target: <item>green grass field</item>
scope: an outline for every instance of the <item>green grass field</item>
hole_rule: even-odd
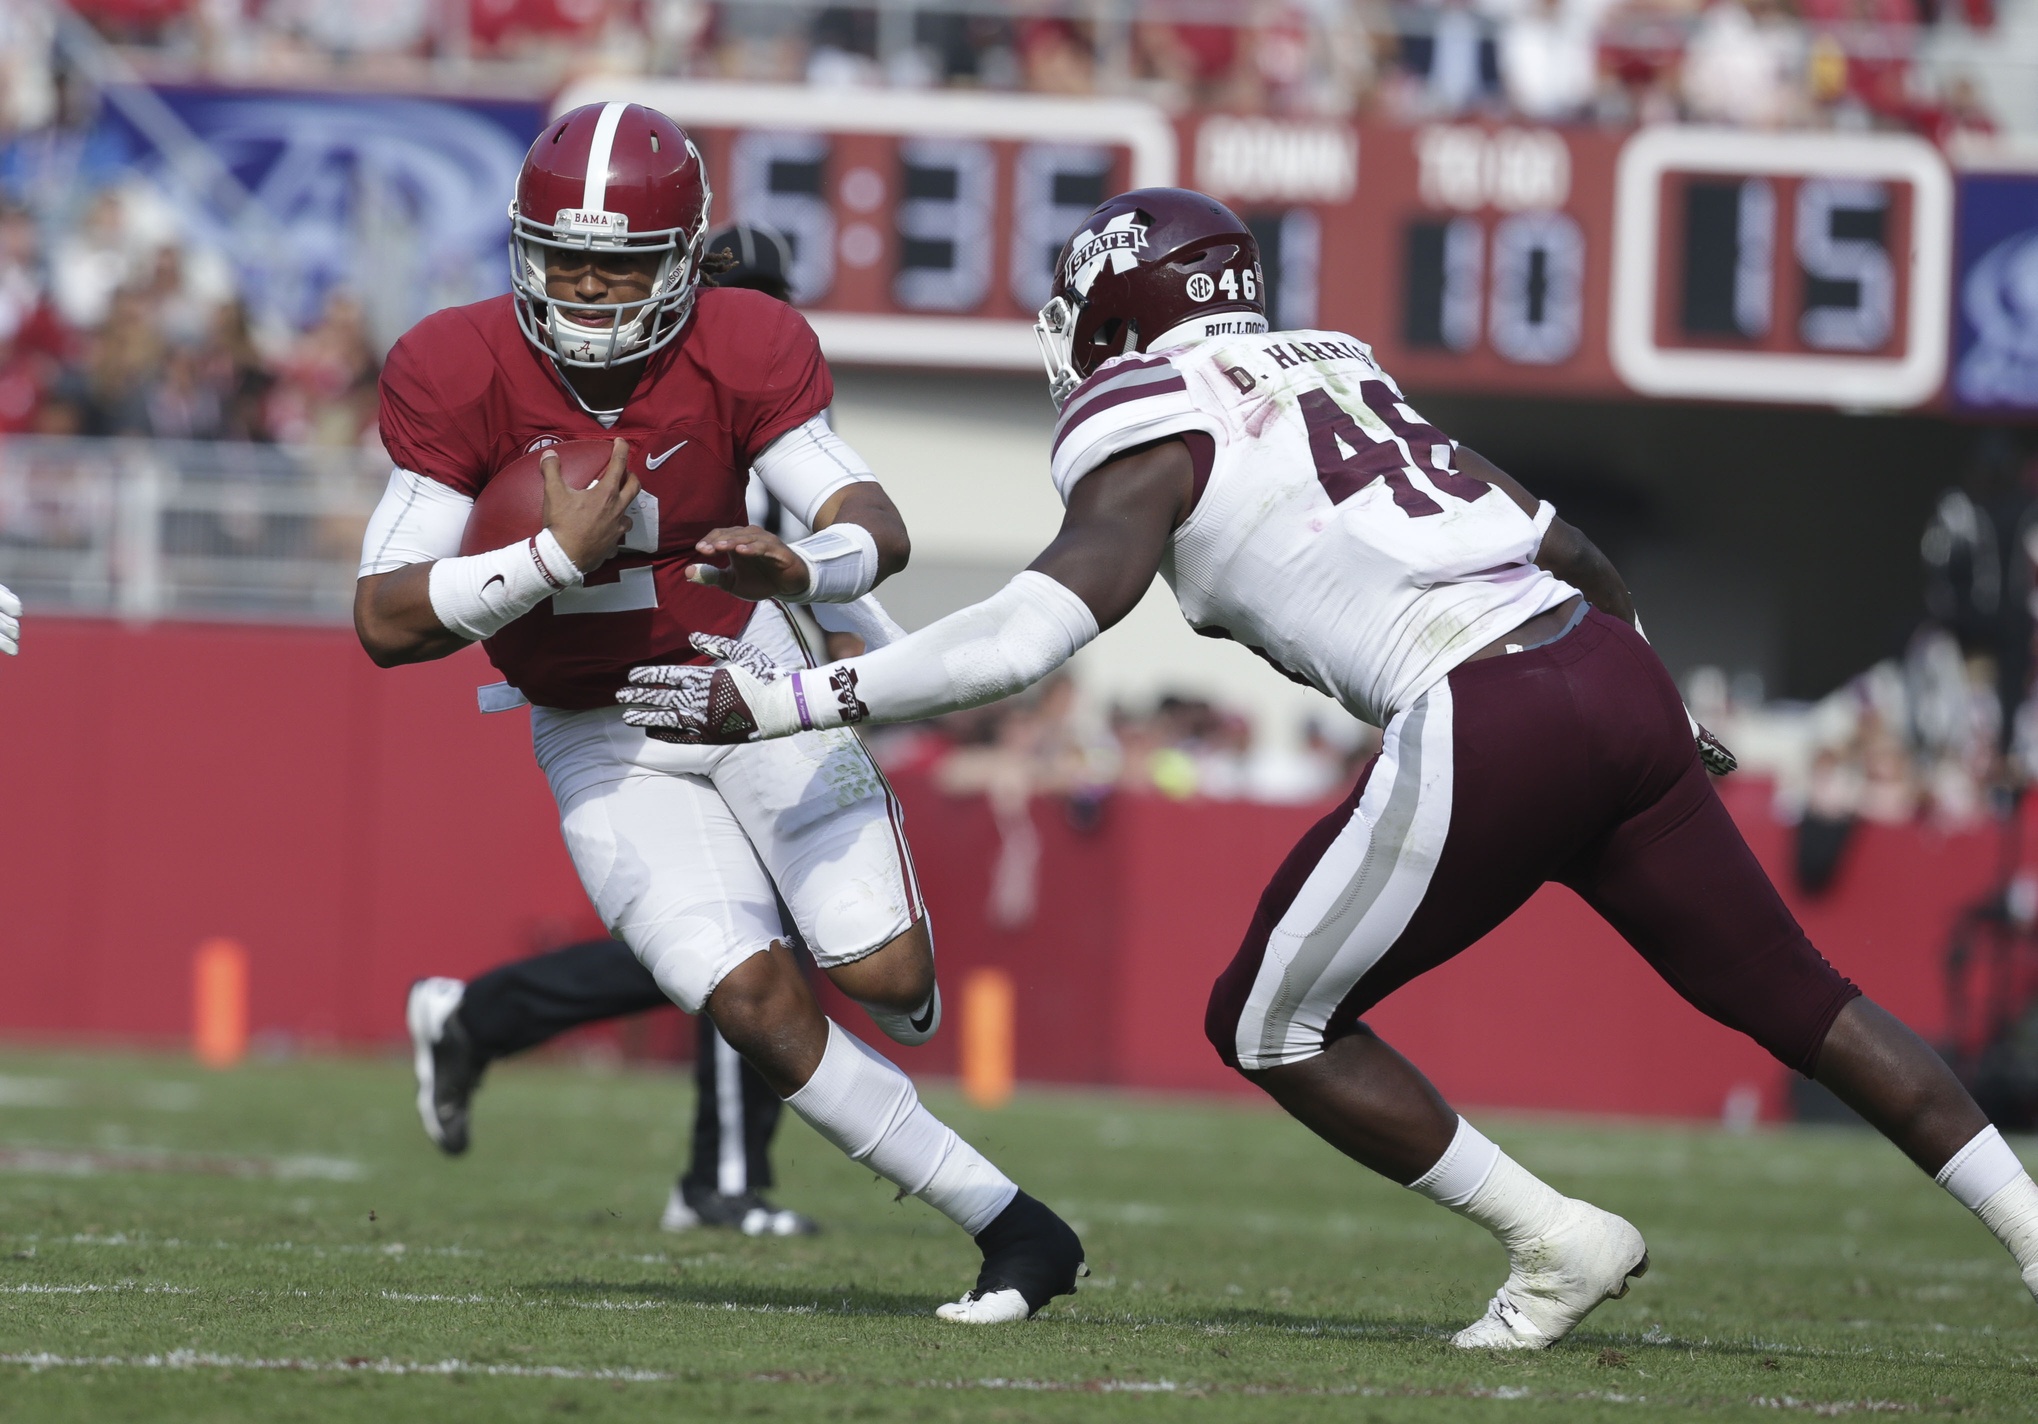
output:
[[[1478,1314],[1505,1270],[1499,1250],[1477,1229],[1350,1166],[1275,1112],[1252,1105],[1038,1090],[991,1114],[935,1092],[932,1106],[1080,1227],[1095,1274],[1079,1295],[1025,1326],[970,1331],[928,1313],[974,1278],[975,1249],[946,1222],[842,1160],[789,1116],[780,1141],[781,1198],[825,1221],[825,1235],[791,1242],[659,1233],[654,1222],[682,1149],[691,1083],[669,1072],[604,1073],[551,1062],[498,1068],[481,1096],[471,1156],[443,1161],[416,1127],[406,1066],[394,1061],[299,1061],[210,1075],[179,1059],[12,1052],[0,1067],[0,1420],[1047,1419],[1543,1419],[1899,1413],[1979,1419],[2038,1417],[2038,1310],[1982,1228],[1876,1138],[1839,1129],[1755,1133],[1484,1117],[1480,1121],[1533,1170],[1638,1222],[1651,1242],[1655,1270],[1560,1349],[1535,1357],[1469,1358],[1448,1347],[1449,1333]]]

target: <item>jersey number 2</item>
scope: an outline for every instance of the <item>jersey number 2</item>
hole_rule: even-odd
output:
[[[1367,406],[1385,423],[1391,434],[1384,440],[1373,437],[1329,391],[1319,386],[1302,393],[1299,401],[1318,478],[1336,505],[1384,477],[1395,503],[1411,518],[1442,514],[1443,508],[1409,478],[1408,470],[1426,452],[1430,457],[1429,467],[1421,471],[1436,488],[1468,502],[1479,498],[1491,488],[1484,482],[1460,474],[1450,467],[1450,445],[1440,432],[1400,406],[1384,384],[1364,381],[1360,387]]]
[[[613,580],[566,589],[553,597],[553,613],[558,616],[630,612],[657,608],[658,602],[654,570],[648,564],[620,569]],[[659,505],[656,495],[642,489],[629,505],[630,526],[619,546],[619,552],[656,553],[659,546]]]

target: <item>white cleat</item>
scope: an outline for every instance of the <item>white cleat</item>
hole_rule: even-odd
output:
[[[791,1237],[817,1234],[821,1229],[816,1221],[792,1209],[776,1206],[754,1191],[730,1196],[710,1190],[690,1189],[684,1182],[674,1184],[660,1220],[661,1230],[679,1233],[701,1228],[734,1228],[751,1237]]]
[[[676,1184],[671,1190],[658,1225],[662,1231],[678,1234],[704,1226],[703,1218],[685,1201],[681,1188]]]
[[[448,1021],[463,999],[465,982],[448,977],[430,977],[413,982],[406,1000],[406,1025],[412,1042],[417,1090],[416,1103],[423,1127],[432,1142],[450,1155],[463,1153],[467,1145],[467,1101],[479,1076],[463,1064],[440,1064]]]
[[[1630,1280],[1644,1275],[1650,1265],[1646,1245],[1639,1231],[1626,1220],[1582,1201],[1570,1200],[1562,1223],[1527,1249],[1511,1254],[1511,1273],[1491,1301],[1484,1316],[1454,1336],[1454,1345],[1467,1349],[1546,1349],[1563,1338],[1588,1314],[1605,1300],[1626,1296]]]
[[[936,1308],[936,1315],[943,1320],[974,1324],[1001,1324],[1026,1320],[1032,1311],[1020,1290],[1008,1288],[987,1293],[970,1290],[958,1301],[943,1304]]]

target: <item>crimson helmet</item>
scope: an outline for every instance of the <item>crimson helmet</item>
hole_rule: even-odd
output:
[[[1050,299],[1041,310],[1036,327],[1057,408],[1101,362],[1128,352],[1158,350],[1215,335],[1268,330],[1264,285],[1256,240],[1243,221],[1222,204],[1198,191],[1148,187],[1109,198],[1092,212],[1058,255]]]
[[[610,102],[585,105],[549,123],[525,157],[509,212],[511,281],[521,328],[539,349],[565,365],[602,368],[649,354],[676,338],[695,301],[711,195],[701,157],[688,136],[666,115],[637,104]],[[548,250],[659,255],[649,297],[600,307],[608,320],[591,325],[568,317],[590,309],[553,301],[547,294],[545,273]]]

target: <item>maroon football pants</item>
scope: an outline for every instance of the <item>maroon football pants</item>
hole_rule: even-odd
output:
[[[1633,628],[1595,609],[1569,635],[1535,649],[1467,663],[1388,725],[1385,745],[1346,800],[1303,836],[1264,892],[1243,946],[1211,992],[1205,1031],[1227,1064],[1260,1069],[1307,1057],[1357,1026],[1361,1015],[1397,988],[1462,951],[1502,922],[1547,881],[1568,885],[1617,930],[1680,995],[1709,1017],[1750,1036],[1784,1064],[1808,1075],[1836,1014],[1859,991],[1814,949],[1736,829],[1698,759],[1679,694],[1657,656]]]

